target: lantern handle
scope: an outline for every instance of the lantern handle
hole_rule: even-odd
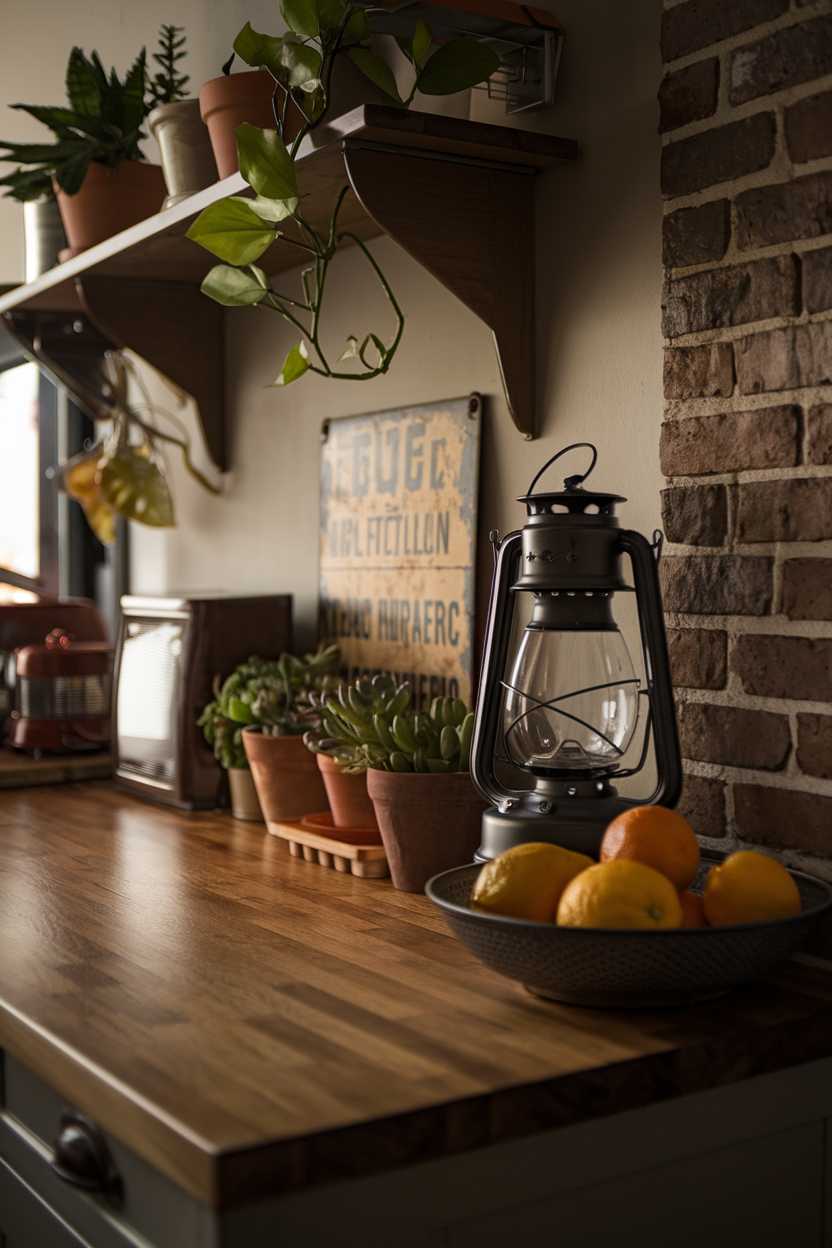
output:
[[[592,472],[597,462],[598,452],[594,444],[586,442],[578,442],[567,446],[561,449],[544,464],[533,478],[527,490],[528,495],[532,494],[537,483],[549,468],[561,457],[569,452],[579,449],[587,449],[591,451],[592,457],[589,467],[583,474],[578,474],[565,478],[564,485],[566,490],[573,490],[580,487]]]

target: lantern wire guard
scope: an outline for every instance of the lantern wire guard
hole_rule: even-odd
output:
[[[521,500],[527,508],[527,525],[504,538],[492,531],[495,564],[473,743],[472,776],[491,807],[484,817],[480,858],[487,859],[521,841],[548,840],[591,853],[597,851],[605,825],[620,810],[639,802],[619,796],[612,783],[643,770],[653,741],[659,781],[647,801],[675,805],[681,785],[681,768],[657,570],[663,536],[656,530],[650,542],[637,532],[621,531],[614,511],[622,496],[587,490],[583,485],[597,464],[597,450],[592,443],[575,443],[558,451],[537,472]],[[611,612],[613,596],[622,592],[636,593],[645,679],[643,687]],[[588,450],[591,458],[586,471],[565,477],[562,491],[534,493],[540,479],[558,459],[577,450]],[[509,672],[516,602],[520,593],[532,594],[532,611]],[[643,723],[641,753],[635,766],[623,767],[640,718]],[[533,788],[517,788],[504,776],[519,769],[533,777]],[[633,570],[634,587],[624,581],[619,565],[626,554]]]

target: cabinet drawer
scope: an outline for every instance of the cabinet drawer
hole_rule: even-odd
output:
[[[40,1248],[91,1248],[77,1234],[42,1201],[39,1196],[0,1158],[0,1247],[5,1248],[31,1248],[36,1245]]]
[[[53,1170],[54,1145],[60,1130],[62,1114],[73,1109],[42,1080],[6,1053],[2,1063],[2,1107],[0,1111],[0,1158],[26,1188],[30,1189],[48,1210],[76,1234],[77,1240],[66,1240],[66,1245],[86,1244],[96,1248],[217,1248],[212,1212],[185,1193],[111,1135],[103,1137],[119,1182],[118,1194],[103,1195],[88,1191],[62,1178]],[[41,1248],[40,1240],[32,1239],[23,1248]],[[19,1248],[12,1235],[6,1248]]]

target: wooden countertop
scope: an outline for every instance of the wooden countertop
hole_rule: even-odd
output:
[[[397,893],[387,881],[361,880],[292,859],[281,841],[223,815],[181,815],[135,801],[103,783],[0,793],[0,1044],[77,1106],[196,1197],[217,1206],[426,1159],[631,1108],[832,1054],[832,974],[793,962],[775,979],[691,1010],[628,1014],[579,1010],[542,1002],[479,966],[450,934],[426,898]]]

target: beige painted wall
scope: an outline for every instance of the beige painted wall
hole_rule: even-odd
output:
[[[228,405],[233,431],[233,466],[222,500],[207,498],[172,464],[180,528],[164,533],[132,528],[133,583],[137,589],[204,588],[293,591],[301,644],[312,639],[317,579],[317,480],[320,424],[323,418],[481,391],[489,400],[484,435],[480,532],[517,525],[522,510],[513,502],[544,458],[566,442],[587,438],[598,442],[602,461],[592,483],[629,495],[624,521],[649,532],[659,521],[658,435],[661,411],[659,142],[656,133],[659,7],[654,0],[565,0],[553,6],[569,36],[556,105],[532,122],[539,128],[581,140],[583,158],[541,175],[538,188],[537,295],[538,402],[542,437],[526,444],[508,421],[488,332],[481,323],[395,246],[383,239],[373,245],[408,314],[406,337],[390,376],[370,383],[327,383],[310,376],[284,392],[266,388],[292,339],[277,317],[259,309],[228,314]],[[187,24],[194,53],[190,67],[195,83],[212,73],[244,16],[273,30],[272,4],[254,0],[122,0],[4,0],[4,29],[12,35],[0,55],[0,100],[58,101],[67,44],[75,41],[122,65],[139,41],[150,41],[161,19]],[[348,251],[337,258],[332,279],[340,294],[330,309],[332,341],[374,325],[384,306],[367,296],[361,259]],[[3,204],[0,208],[0,277],[11,280],[21,275],[15,209]],[[475,96],[474,116],[502,122],[501,109]]]

